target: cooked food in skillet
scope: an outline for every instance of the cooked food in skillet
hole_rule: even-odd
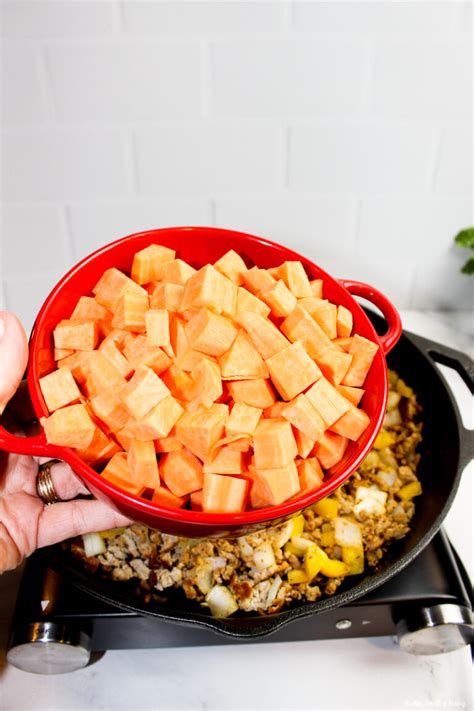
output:
[[[415,394],[394,371],[389,371],[390,390],[384,423],[372,450],[352,477],[333,494],[284,524],[234,540],[224,539],[185,539],[160,533],[141,525],[94,534],[68,543],[73,554],[81,558],[87,568],[120,581],[137,580],[137,591],[146,601],[163,600],[168,588],[182,588],[186,597],[208,608],[213,616],[227,617],[237,611],[265,614],[277,612],[295,600],[314,601],[325,595],[333,595],[346,577],[359,574],[378,564],[393,541],[407,535],[415,509],[414,498],[421,493],[421,484],[417,477],[417,468],[420,456],[417,449],[422,437],[422,424],[419,420],[420,409]]]

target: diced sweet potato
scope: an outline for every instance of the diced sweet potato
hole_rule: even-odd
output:
[[[331,427],[331,431],[335,432],[353,441],[357,441],[363,432],[366,430],[370,423],[370,419],[365,411],[352,405],[351,405],[350,409],[335,422]]]
[[[262,409],[253,407],[242,403],[235,403],[232,409],[225,429],[227,435],[242,434],[252,435],[253,434],[262,415]]]
[[[179,284],[167,283],[157,283],[157,284],[150,297],[150,307],[153,309],[165,309],[170,312],[175,312],[180,311],[184,290],[184,286]]]
[[[288,340],[274,324],[268,319],[255,312],[247,311],[240,314],[235,318],[243,328],[244,328],[255,347],[264,360],[291,344]]]
[[[73,320],[61,320],[53,331],[54,344],[55,348],[76,350],[79,351],[90,351],[95,349],[98,344],[98,329],[97,322],[92,319],[77,319]]]
[[[342,305],[337,305],[337,314],[336,323],[337,337],[348,337],[351,335],[353,324],[353,317],[351,312],[347,308]]]
[[[114,386],[119,390],[124,386],[126,382],[119,369],[109,360],[105,356],[102,351],[94,351],[91,355],[86,382],[83,387],[88,398],[94,397],[104,390]]]
[[[365,392],[364,388],[360,388],[342,385],[335,386],[339,392],[352,404],[357,407],[363,396]]]
[[[173,363],[166,371],[161,374],[161,378],[167,386],[174,397],[180,400],[191,400],[193,395],[193,388],[194,384],[193,379],[189,373],[182,370]]]
[[[228,448],[238,452],[248,452],[252,443],[252,439],[250,435],[242,434],[236,434],[234,435],[230,435],[222,438],[216,442],[211,451],[211,461],[221,447],[228,446]]]
[[[115,328],[140,333],[145,332],[145,315],[149,307],[149,296],[143,289],[144,293],[137,293],[130,291],[126,291],[118,301],[112,321],[112,326]]]
[[[146,336],[148,346],[171,347],[170,334],[169,314],[167,310],[163,309],[150,309],[145,313]]]
[[[130,363],[121,352],[117,345],[116,341],[111,340],[103,346],[99,345],[99,351],[124,378],[128,378],[134,370]]]
[[[248,487],[248,483],[246,479],[241,479],[231,476],[208,473],[204,475],[202,502],[202,510],[206,512],[212,511],[226,513],[239,512],[244,510]]]
[[[192,395],[191,405],[196,408],[200,403],[209,408],[223,393],[220,368],[217,364],[204,357],[191,371],[192,387],[189,394]]]
[[[150,368],[158,375],[169,368],[171,364],[171,359],[161,348],[148,346],[145,335],[140,335],[125,345],[123,352],[124,356],[135,369],[142,365]]]
[[[324,376],[334,385],[339,385],[345,376],[352,362],[352,355],[333,348],[327,350],[316,358],[316,361]]]
[[[133,280],[128,277],[122,272],[115,268],[107,269],[92,290],[95,295],[95,300],[100,304],[110,311],[114,313],[121,298],[125,292],[132,292],[136,294],[148,296],[146,291]]]
[[[192,349],[205,353],[212,356],[219,356],[228,351],[237,335],[238,330],[235,326],[228,318],[216,314],[205,308],[200,310],[187,324],[185,328],[185,332],[189,345]]]
[[[185,496],[179,497],[175,495],[164,486],[160,486],[159,488],[155,489],[151,499],[152,503],[154,503],[160,506],[178,508],[182,508],[186,503],[189,497]]]
[[[322,467],[325,469],[329,469],[339,463],[343,457],[349,442],[348,438],[339,435],[330,431],[326,431],[322,438],[315,444],[313,451]]]
[[[130,474],[127,462],[127,454],[120,452],[115,454],[109,461],[101,474],[103,478],[118,487],[126,490],[136,495],[140,493],[142,487],[136,485],[131,481]]]
[[[325,429],[325,425],[321,417],[311,404],[309,400],[304,393],[300,393],[297,397],[285,404],[282,409],[281,416],[314,441],[320,439]]]
[[[335,346],[347,353],[348,353],[351,346],[353,340],[353,336],[346,336],[348,337],[343,337],[337,338],[332,341]]]
[[[86,463],[92,466],[99,466],[110,460],[113,455],[121,451],[121,449],[117,443],[109,437],[97,426],[96,426],[93,437],[89,445],[85,448],[76,450],[76,454]]]
[[[182,353],[179,357],[175,358],[174,362],[179,369],[186,372],[191,373],[196,366],[203,360],[205,359],[209,360],[214,363],[217,363],[216,359],[212,356],[208,355],[196,350],[188,349],[187,351]]]
[[[183,286],[186,282],[197,270],[187,263],[180,259],[174,259],[163,264],[160,271],[160,277],[163,282],[167,283],[177,284]]]
[[[90,400],[90,405],[94,413],[111,431],[116,432],[120,431],[125,425],[130,416],[117,395],[116,388],[112,387],[104,390]]]
[[[260,299],[269,306],[273,315],[277,317],[286,317],[293,311],[296,306],[297,302],[296,298],[286,285],[283,280],[278,280],[271,285],[271,286],[260,293]]]
[[[332,303],[323,300],[321,304],[311,309],[306,302],[306,305],[305,305],[311,316],[324,332],[331,340],[337,337],[337,330],[336,326],[337,318],[337,307]]]
[[[131,440],[127,456],[127,462],[131,480],[136,486],[154,488],[160,487],[160,479],[157,458],[153,441],[145,441]]]
[[[83,404],[72,404],[64,407],[53,412],[49,417],[41,419],[41,423],[44,427],[47,443],[80,449],[86,448],[91,442],[94,435],[96,426],[92,420]]]
[[[107,317],[110,313],[106,308],[98,303],[95,298],[87,296],[81,296],[78,301],[70,317],[70,320],[81,319],[94,319],[101,320]]]
[[[285,401],[277,400],[274,404],[264,410],[264,416],[266,419],[275,418],[282,418],[282,414],[287,404]]]
[[[292,342],[299,340],[302,344],[310,357],[315,358],[334,347],[331,341],[309,314],[300,302],[281,324],[281,330],[287,337]]]
[[[218,260],[214,264],[215,269],[239,286],[244,283],[243,275],[247,270],[245,263],[241,257],[233,250],[229,250]]]
[[[152,244],[141,250],[134,255],[131,274],[133,280],[139,284],[143,284],[161,279],[161,269],[163,264],[175,258],[175,250],[156,244]]]
[[[223,299],[225,288],[223,281],[224,277],[212,265],[207,264],[190,277],[186,282],[181,307],[182,311],[195,307],[206,307],[218,314],[222,313],[223,309]]]
[[[302,263],[298,261],[286,261],[278,269],[279,276],[284,282],[293,295],[297,298],[309,297],[313,296],[311,285]]]
[[[306,393],[306,397],[318,413],[322,419],[326,428],[331,426],[337,420],[346,412],[350,409],[350,404],[323,375]]]
[[[228,417],[228,409],[226,405],[214,403],[209,409],[201,405],[194,412],[186,412],[179,420],[176,425],[176,437],[186,447],[203,461],[208,461],[210,457],[213,445],[223,436],[224,430]]]
[[[58,362],[58,368],[66,368],[70,371],[74,378],[81,386],[85,384],[90,367],[91,357],[91,351],[78,351]]]
[[[321,377],[321,371],[305,350],[301,342],[297,341],[265,360],[273,383],[283,399],[290,400],[307,388],[319,378]]]
[[[53,357],[56,362],[59,368],[61,364],[57,362],[60,361],[76,353],[76,351],[71,349],[64,349],[54,348],[53,351]]]
[[[201,462],[192,452],[185,448],[162,455],[160,462],[160,474],[163,480],[172,493],[177,496],[183,496],[197,490],[203,488],[203,467]]]
[[[275,285],[276,281],[265,269],[261,269],[255,266],[243,273],[243,278],[245,286],[253,295],[258,296],[264,291]]]
[[[300,494],[306,493],[317,489],[323,484],[324,474],[318,460],[315,456],[307,459],[297,460],[296,463],[300,485]]]
[[[223,379],[249,379],[264,378],[268,376],[268,369],[263,359],[245,332],[241,329],[229,349],[222,355],[218,359],[221,375]]]
[[[139,366],[136,370],[133,376],[118,394],[120,399],[131,416],[137,419],[141,419],[154,407],[162,400],[170,395],[170,391],[163,381],[156,374],[153,370],[145,366]]]
[[[70,371],[66,368],[60,368],[39,379],[39,383],[48,411],[52,412],[66,405],[72,404],[80,399],[81,393]]]
[[[323,280],[321,279],[315,279],[310,281],[310,283],[312,294],[313,297],[322,298],[323,296]]]
[[[237,316],[242,313],[248,311],[260,314],[261,316],[266,317],[270,314],[270,307],[243,287],[238,287],[237,291],[236,308],[236,314]]]
[[[310,454],[314,446],[315,441],[310,438],[297,428],[293,427],[293,432],[297,446],[298,456],[304,459]]]
[[[231,396],[236,403],[242,403],[259,408],[264,409],[272,405],[276,399],[275,393],[268,379],[261,378],[253,380],[229,381],[227,384]]]
[[[253,436],[253,441],[255,461],[255,467],[258,469],[266,469],[280,467],[286,465],[296,457],[297,453],[297,449],[296,444],[291,426],[289,422],[283,419],[262,419],[258,424]]]
[[[355,334],[349,349],[349,353],[353,356],[352,362],[342,382],[345,385],[359,387],[363,385],[368,372],[372,364],[374,358],[378,350],[378,345],[369,340],[364,337]]]
[[[223,446],[218,451],[216,455],[211,461],[204,464],[203,471],[205,473],[214,473],[226,475],[237,475],[242,474],[245,470],[243,456],[242,452],[227,446]]]
[[[203,490],[201,489],[191,493],[190,498],[191,510],[196,511],[202,511],[202,502]]]
[[[155,451],[158,453],[164,453],[176,451],[183,448],[182,444],[176,437],[173,433],[173,430],[171,430],[170,434],[166,437],[159,438],[154,441]]]
[[[252,488],[253,494],[260,506],[271,506],[278,505],[296,495],[300,491],[300,486],[297,469],[294,460],[283,466],[274,468],[262,469],[251,467]]]
[[[180,404],[173,396],[169,395],[163,399],[135,424],[135,431],[139,433],[136,438],[142,439],[147,431],[152,435],[144,439],[156,439],[168,436],[171,430],[180,418],[184,411]]]
[[[121,352],[130,338],[134,338],[135,334],[132,334],[131,332],[120,329],[113,329],[104,337],[99,346],[99,350],[106,348],[110,343],[114,343]]]

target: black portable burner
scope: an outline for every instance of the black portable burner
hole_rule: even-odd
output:
[[[268,636],[248,639],[226,637],[206,628],[181,624],[123,610],[81,590],[56,573],[42,555],[34,554],[27,562],[21,582],[12,623],[7,659],[11,664],[24,670],[39,673],[63,673],[87,666],[93,653],[114,649],[130,649],[277,642],[394,635],[403,651],[415,654],[430,654],[451,651],[473,642],[472,588],[465,569],[442,529],[416,559],[394,578],[371,593],[347,605],[294,621]]]

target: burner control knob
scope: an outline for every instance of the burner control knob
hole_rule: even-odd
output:
[[[21,670],[41,674],[59,674],[74,671],[85,667],[90,659],[91,638],[84,632],[70,625],[46,621],[28,624],[25,628],[15,630],[7,656],[8,662]]]
[[[407,653],[418,655],[431,655],[453,651],[463,647],[474,641],[474,629],[472,612],[468,607],[452,604],[440,604],[422,608],[402,619],[397,624],[397,634],[400,647]]]

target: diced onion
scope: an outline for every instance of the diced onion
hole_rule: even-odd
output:
[[[269,542],[264,542],[258,546],[255,550],[253,556],[255,567],[259,570],[263,570],[272,566],[275,565],[275,558],[272,546]]]
[[[365,513],[369,515],[382,515],[385,511],[385,505],[387,498],[387,493],[382,491],[374,485],[369,487],[359,486],[356,491],[356,503],[353,508],[354,514],[358,517],[361,513]]]
[[[196,570],[196,584],[199,589],[201,593],[205,595],[209,593],[212,588],[213,584],[212,569],[211,563],[209,561],[199,566]]]
[[[287,543],[291,536],[293,528],[293,522],[290,520],[284,524],[273,529],[271,533],[273,539],[276,545],[281,548]]]
[[[226,563],[226,559],[222,557],[218,556],[216,556],[212,558],[211,557],[210,562],[211,567],[214,571],[216,569],[225,567]]]
[[[306,551],[309,547],[314,546],[314,541],[312,541],[301,536],[294,536],[291,541],[294,546],[302,551]]]
[[[84,534],[82,536],[84,550],[86,557],[92,557],[100,554],[106,552],[106,546],[104,540],[99,533],[95,532]]]
[[[215,585],[208,593],[205,598],[211,612],[214,617],[223,618],[227,617],[234,613],[238,609],[238,605],[234,596],[228,588],[222,585]]]
[[[275,599],[281,586],[282,582],[282,578],[278,575],[276,575],[273,580],[267,595],[266,602],[266,606],[271,606]]]
[[[242,556],[246,557],[251,556],[253,552],[253,548],[252,547],[249,543],[246,537],[239,537],[237,540],[240,551]]]
[[[376,476],[379,482],[383,485],[389,488],[393,486],[397,477],[397,473],[394,471],[379,471]]]
[[[395,409],[393,410],[387,411],[383,421],[383,427],[392,427],[398,425],[402,423],[402,418],[399,409]]]
[[[398,405],[401,399],[401,395],[397,392],[393,390],[390,390],[388,394],[387,405],[387,409],[390,411],[395,409]]]
[[[334,533],[336,543],[341,546],[350,546],[357,547],[362,545],[362,533],[359,524],[349,520],[346,518],[338,517],[333,519]]]

